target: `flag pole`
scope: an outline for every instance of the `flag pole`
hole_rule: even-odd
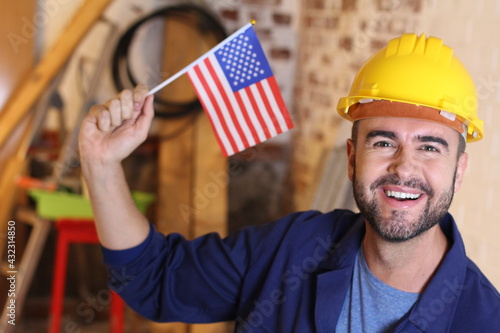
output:
[[[204,58],[205,58],[207,53],[213,53],[226,44],[234,37],[245,31],[249,28],[255,24],[255,20],[251,20],[251,22],[242,27],[222,41],[206,53],[201,56],[193,62],[173,75],[150,90],[147,94],[147,96],[151,95],[157,92],[178,78],[200,62]]]

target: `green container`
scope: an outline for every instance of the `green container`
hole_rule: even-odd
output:
[[[34,198],[37,204],[36,210],[38,215],[43,218],[49,219],[68,218],[92,218],[93,216],[90,201],[81,195],[63,192],[54,192],[37,189],[33,189],[28,192],[30,196]],[[147,208],[155,199],[155,195],[148,193],[136,191],[132,191],[132,196],[137,207],[142,213],[146,212]]]

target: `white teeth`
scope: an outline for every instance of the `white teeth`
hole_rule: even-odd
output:
[[[417,194],[401,192],[393,191],[386,190],[385,193],[388,197],[393,197],[399,199],[410,199],[414,200],[419,198],[421,195],[422,194]]]

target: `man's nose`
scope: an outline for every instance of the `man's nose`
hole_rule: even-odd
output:
[[[400,147],[393,156],[391,162],[389,166],[388,171],[397,175],[402,180],[411,178],[417,176],[416,172],[418,168],[418,162],[414,155],[414,151],[412,149]]]

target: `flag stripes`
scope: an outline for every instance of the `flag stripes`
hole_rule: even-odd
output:
[[[234,93],[214,54],[209,54],[206,58],[191,68],[187,73],[210,120],[220,146],[225,156],[229,156],[286,131],[294,127],[280,93],[274,75],[235,92]]]

